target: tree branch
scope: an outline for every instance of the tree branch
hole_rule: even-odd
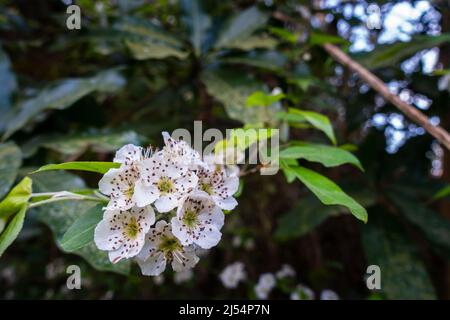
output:
[[[323,48],[337,61],[359,75],[359,77],[387,100],[395,106],[410,119],[422,127],[431,135],[435,138],[450,151],[450,134],[440,126],[436,126],[432,125],[428,117],[418,109],[402,100],[396,95],[390,92],[385,83],[367,69],[355,61],[341,50],[341,49],[334,45],[328,43],[323,45]],[[296,25],[296,21],[292,18],[280,12],[274,12],[273,17],[279,20]]]

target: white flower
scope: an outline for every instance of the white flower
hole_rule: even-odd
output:
[[[332,290],[328,289],[326,289],[322,291],[320,295],[320,300],[339,300],[339,297],[337,293]]]
[[[203,165],[203,163],[198,152],[192,148],[189,144],[182,140],[176,140],[170,137],[169,132],[162,132],[163,138],[164,138],[165,146],[160,152],[160,153],[164,158],[173,162],[186,170],[189,169],[197,169],[198,167]]]
[[[140,173],[139,166],[123,166],[117,169],[110,169],[102,178],[99,182],[99,191],[111,198],[106,208],[108,210],[127,210],[135,206],[142,207],[146,206],[152,203],[154,200],[148,187],[144,185],[142,180],[140,178]]]
[[[298,284],[296,288],[291,294],[290,297],[291,300],[313,300],[315,297],[315,295],[313,291],[308,287],[301,284]]]
[[[216,245],[220,240],[222,235],[220,231],[224,223],[224,215],[222,211],[205,192],[197,192],[186,197],[182,205],[178,208],[176,217],[173,217],[171,221],[173,234],[180,240],[183,245],[196,244],[204,249],[208,249]]]
[[[185,270],[178,272],[175,273],[174,278],[174,282],[175,284],[179,284],[187,282],[192,279],[193,275],[192,269],[185,269]]]
[[[170,229],[170,225],[163,220],[161,220],[156,223],[155,227],[152,227],[146,237],[145,245],[137,257],[137,261],[141,269],[143,275],[149,275],[156,276],[162,273],[165,269],[167,264],[171,263],[173,270],[177,272],[194,267],[199,259],[196,255],[192,246],[182,246],[178,239],[173,235]]]
[[[154,200],[156,209],[160,212],[167,212],[179,206],[183,197],[184,197],[197,187],[198,177],[191,171],[185,171],[184,168],[165,158],[161,154],[157,154],[152,157],[143,161],[142,164],[141,174],[146,191],[147,196],[150,198],[151,204]]]
[[[240,168],[235,164],[241,164],[244,162],[245,154],[242,150],[236,147],[226,147],[225,149],[218,152],[214,152],[210,154],[204,156],[203,159],[209,169],[215,171],[224,171],[227,176],[239,176]]]
[[[254,288],[256,296],[260,299],[267,299],[269,294],[275,286],[276,284],[276,280],[273,274],[269,273],[265,273],[260,275],[258,282]]]
[[[149,156],[148,155],[149,151],[147,151],[143,148],[139,146],[136,146],[132,144],[127,144],[122,147],[117,151],[114,160],[113,158],[113,162],[120,163],[126,166],[130,166],[144,159]]]
[[[155,222],[155,215],[152,208],[149,206],[144,208],[133,208],[125,211],[115,210],[106,210],[102,219],[95,229],[94,236],[94,240],[97,246],[101,250],[108,251],[110,260],[114,264],[122,259],[134,257],[140,252],[143,247],[145,239],[145,235]]]
[[[243,263],[239,261],[229,265],[223,270],[219,276],[220,279],[223,285],[227,288],[232,289],[237,287],[239,283],[240,282],[245,280],[246,278],[246,274]]]
[[[203,191],[210,195],[213,201],[221,208],[225,210],[231,210],[235,208],[238,203],[233,196],[237,191],[239,187],[239,178],[236,176],[227,176],[225,172],[221,171],[214,171],[207,169],[198,169],[197,174],[199,179],[198,184],[198,188]]]
[[[288,264],[283,264],[281,269],[276,273],[276,277],[279,279],[289,277],[295,277],[296,275],[296,273],[292,266]]]

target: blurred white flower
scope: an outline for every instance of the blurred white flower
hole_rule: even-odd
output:
[[[160,274],[160,275],[154,277],[153,280],[154,284],[158,286],[162,285],[165,281],[165,279],[164,275]]]
[[[145,245],[137,257],[137,261],[144,275],[149,275],[156,276],[160,274],[165,270],[167,263],[171,263],[173,270],[177,272],[194,267],[199,259],[196,255],[192,246],[182,246],[178,239],[172,234],[170,225],[163,220],[161,220],[156,223],[155,227],[152,227],[146,237]]]
[[[288,277],[295,277],[296,275],[296,273],[292,266],[288,264],[283,264],[281,269],[276,273],[276,277],[279,279],[280,279]]]
[[[174,283],[177,284],[181,284],[187,282],[193,278],[193,273],[192,269],[187,269],[182,271],[174,273]]]
[[[328,289],[324,289],[321,293],[320,296],[320,300],[339,300],[339,297],[337,293],[332,290]]]
[[[95,229],[94,236],[94,240],[97,246],[101,250],[108,251],[110,262],[115,263],[125,258],[130,258],[135,256],[140,252],[144,245],[146,233],[149,231],[151,225],[155,224],[155,215],[152,208],[149,206],[144,208],[133,208],[127,211],[113,210],[106,210],[102,219]]]
[[[276,285],[276,281],[275,276],[271,273],[265,273],[260,275],[258,282],[254,288],[256,296],[260,299],[267,299],[270,293],[275,286]]]
[[[315,296],[314,292],[308,287],[301,284],[300,283],[292,293],[291,292],[290,299],[293,300],[314,300]]]
[[[243,263],[239,261],[229,265],[220,273],[219,277],[223,285],[227,288],[232,289],[237,287],[239,283],[240,282],[245,281],[247,276],[245,271],[245,267]]]

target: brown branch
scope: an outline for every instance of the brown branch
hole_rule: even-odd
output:
[[[421,126],[430,134],[434,137],[443,145],[450,150],[450,135],[446,130],[439,126],[432,125],[428,117],[416,108],[402,100],[396,95],[390,92],[385,83],[372,73],[361,65],[352,59],[335,45],[334,45],[328,43],[323,45],[324,49],[337,61],[359,75],[359,77],[363,80],[387,100],[395,106],[407,116],[407,117]]]
[[[367,69],[352,59],[339,48],[336,46],[328,43],[323,45],[323,48],[337,61],[359,75],[359,77],[363,80],[388,101],[394,105],[410,119],[422,127],[431,135],[449,150],[450,150],[450,134],[440,126],[436,126],[432,125],[428,117],[416,108],[402,100],[396,95],[390,92],[385,83]],[[296,24],[296,21],[292,18],[280,12],[273,12],[273,18],[292,24]]]

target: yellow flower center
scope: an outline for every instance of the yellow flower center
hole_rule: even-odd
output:
[[[126,226],[126,233],[128,237],[132,239],[136,238],[137,235],[140,227],[135,217],[132,217]]]
[[[173,185],[174,187],[172,180],[166,177],[162,177],[159,181],[157,185],[158,189],[159,189],[160,193],[164,194],[167,193],[171,193],[173,190]]]

